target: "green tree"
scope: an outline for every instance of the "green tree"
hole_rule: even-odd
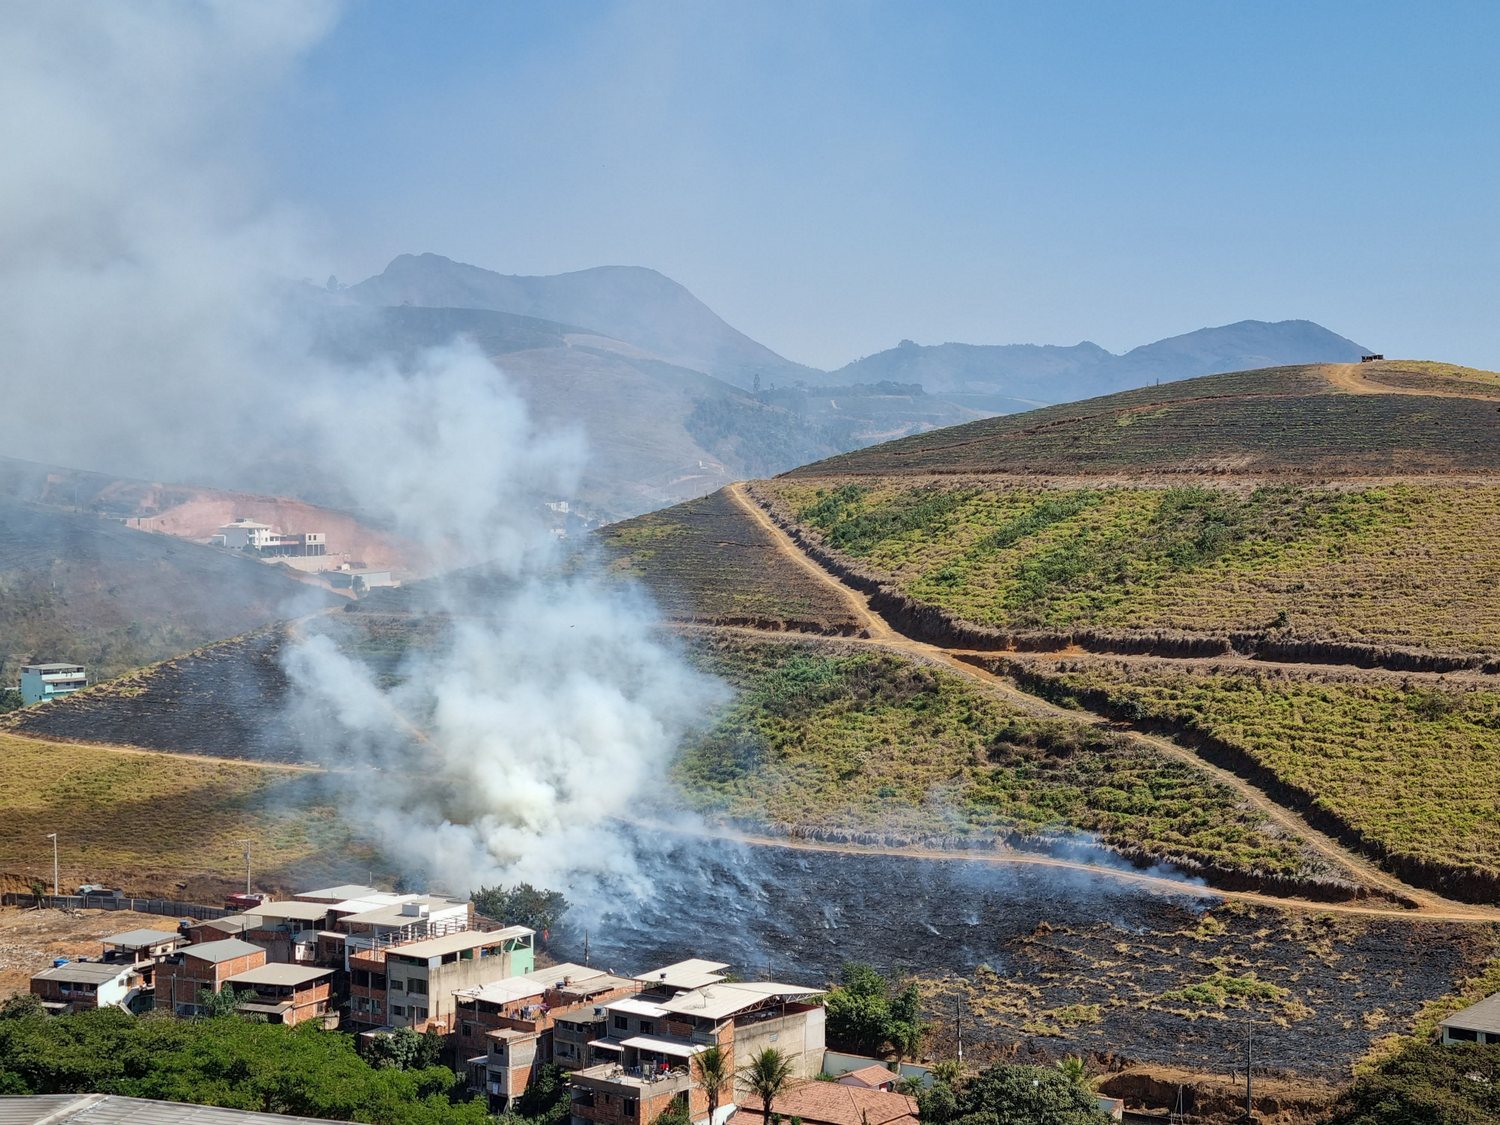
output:
[[[548,932],[560,924],[570,905],[562,893],[538,888],[528,883],[521,883],[513,887],[481,887],[472,893],[471,898],[478,913],[505,923],[526,926],[539,932],[545,939]]]
[[[372,1036],[358,1048],[360,1054],[370,1065],[379,1068],[387,1067],[402,1070],[420,1070],[439,1065],[444,1041],[438,1033],[430,1029],[421,1033],[409,1028],[398,1028],[388,1034]]]
[[[1094,1079],[1090,1075],[1084,1060],[1076,1056],[1067,1056],[1056,1063],[1057,1069],[1071,1081],[1083,1089],[1093,1092],[1096,1084]]]
[[[908,985],[892,996],[890,982],[870,965],[860,962],[846,962],[840,970],[840,984],[830,991],[825,1002],[828,1038],[834,1043],[861,1054],[880,1054],[889,1044],[901,1060],[917,1053],[929,1026],[920,1019],[920,995],[915,985]]]
[[[198,1017],[210,1019],[235,1015],[239,1000],[232,988],[225,986],[217,992],[207,988],[200,989],[195,999]]]
[[[455,1100],[455,1074],[444,1066],[411,1071],[371,1067],[356,1054],[352,1038],[309,1025],[293,1028],[238,1019],[137,1019],[114,1008],[48,1018],[0,1020],[0,1090],[9,1093],[64,1093],[97,1092],[311,1117],[370,1122],[374,1125],[483,1125],[489,1118],[480,1102]]]
[[[515,1101],[512,1112],[533,1125],[557,1125],[568,1120],[570,1113],[571,1094],[567,1071],[552,1062],[538,1068],[524,1092]]]
[[[692,1125],[692,1119],[686,1103],[680,1098],[676,1098],[658,1114],[651,1125]]]
[[[1341,1096],[1327,1125],[1491,1125],[1500,1118],[1500,1047],[1463,1044],[1448,1045],[1424,1044],[1410,1046],[1355,1081]]]
[[[719,1104],[722,1090],[733,1078],[728,1055],[715,1045],[699,1053],[692,1059],[691,1068],[696,1079],[705,1092],[711,1125]]]
[[[762,1100],[764,1119],[768,1125],[772,1125],[774,1118],[774,1101],[785,1089],[791,1078],[791,1062],[788,1056],[774,1047],[767,1047],[751,1057],[750,1062],[740,1070],[740,1076],[750,1090]]]
[[[45,1011],[39,998],[31,993],[18,993],[13,994],[0,1004],[0,1020],[14,1020],[45,1016]]]
[[[1059,1069],[1030,1066],[996,1066],[985,1070],[956,1089],[939,1082],[918,1099],[923,1125],[1099,1125],[1108,1120],[1093,1094],[1077,1085]]]

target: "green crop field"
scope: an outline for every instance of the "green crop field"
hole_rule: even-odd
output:
[[[765,531],[751,520],[723,491],[669,509],[611,525],[599,533],[615,571],[642,579],[669,616],[723,624],[749,624],[825,633],[852,633],[856,624],[839,597],[777,552]]]
[[[1419,394],[1348,394],[1331,381],[1322,365],[1271,369],[1193,379],[957,426],[843,454],[796,470],[793,475],[814,477],[854,474],[1048,473],[1052,474],[1189,472],[1307,477],[1491,472],[1500,467],[1500,416],[1491,397],[1429,397]],[[1452,374],[1463,369],[1425,370],[1421,364],[1386,364],[1380,377],[1395,385],[1402,380],[1417,380],[1417,388],[1489,395],[1491,373]]]
[[[978,847],[1094,834],[1101,843],[1129,856],[1166,859],[1191,869],[1317,881],[1329,878],[1325,864],[1244,806],[1237,794],[1195,769],[1089,723],[1026,717],[951,672],[878,650],[838,642],[748,641],[720,637],[700,644],[698,657],[737,688],[737,699],[714,728],[683,752],[674,777],[689,803],[708,814],[791,834]]]
[[[1492,578],[1500,547],[1500,486],[1414,483],[1343,489],[1283,485],[1242,488],[1104,486],[1092,488],[1049,489],[993,479],[921,483],[901,478],[813,479],[790,477],[756,485],[789,518],[810,529],[848,565],[915,603],[939,608],[954,620],[1002,631],[1218,635],[1261,632],[1281,641],[1328,641],[1482,654],[1500,653],[1500,586]]]
[[[1126,719],[1171,727],[1240,755],[1302,796],[1302,803],[1346,828],[1343,834],[1403,873],[1440,885],[1447,874],[1476,886],[1500,885],[1500,689],[1462,681],[1413,681],[1391,676],[1340,679],[1239,670],[1184,671],[1159,661],[1123,661],[1097,658],[1057,661],[1006,658],[1009,664],[1052,683],[1054,697],[1074,696]]]

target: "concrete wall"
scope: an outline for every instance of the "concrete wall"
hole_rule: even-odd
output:
[[[753,1056],[768,1047],[775,1048],[790,1057],[794,1077],[811,1079],[823,1070],[825,1050],[825,1013],[823,1007],[813,1007],[806,1011],[791,1013],[783,1017],[745,1024],[736,1023],[734,1030],[733,1055],[736,1072],[745,1066]],[[736,1085],[737,1095],[746,1091],[737,1077]]]

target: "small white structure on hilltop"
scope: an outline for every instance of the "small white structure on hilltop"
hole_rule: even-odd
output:
[[[63,663],[46,663],[22,666],[19,687],[24,705],[29,705],[72,693],[87,686],[86,668],[82,665]]]

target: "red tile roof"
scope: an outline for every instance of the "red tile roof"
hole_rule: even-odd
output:
[[[887,1068],[878,1064],[873,1064],[838,1076],[839,1084],[859,1086],[865,1088],[878,1089],[887,1084],[892,1084],[900,1080],[900,1076]]]
[[[905,1095],[824,1081],[812,1081],[788,1089],[773,1101],[773,1110],[784,1120],[794,1116],[811,1125],[918,1125],[916,1099]],[[745,1125],[761,1125],[766,1116],[758,1098],[751,1093],[740,1105],[738,1116],[746,1118]]]

